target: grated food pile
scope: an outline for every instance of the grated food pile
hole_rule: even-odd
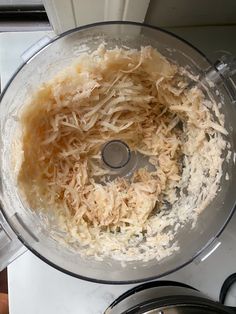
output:
[[[155,258],[160,260],[178,250],[178,244],[175,235],[179,228],[191,220],[194,224],[199,214],[216,195],[222,174],[222,152],[226,145],[224,137],[227,133],[224,127],[224,118],[215,103],[206,99],[202,91],[196,87],[188,87],[189,80],[183,70],[171,63],[152,47],[143,47],[139,50],[120,48],[109,50],[103,44],[91,54],[84,54],[79,57],[78,61],[62,71],[52,80],[41,86],[28,104],[24,106],[21,116],[23,159],[18,176],[18,185],[31,209],[37,212],[43,211],[58,218],[58,230],[63,231],[63,241],[77,248],[82,255],[91,256],[100,259],[107,257],[124,261],[140,260],[145,261]],[[101,161],[101,147],[112,139],[119,139],[126,143],[133,153],[146,157],[153,170],[144,167],[137,168],[131,177],[119,177],[109,180],[110,170]]]

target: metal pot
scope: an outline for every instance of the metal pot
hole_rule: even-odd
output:
[[[197,290],[191,287],[181,283],[169,281],[157,281],[144,284],[136,287],[123,294],[108,307],[104,314],[201,314],[236,314],[236,308],[227,307],[215,301],[213,301]]]

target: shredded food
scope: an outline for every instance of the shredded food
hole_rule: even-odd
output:
[[[226,144],[224,137],[227,133],[224,127],[224,118],[215,103],[206,99],[205,95],[197,86],[189,88],[187,75],[182,75],[179,67],[171,63],[154,48],[147,46],[139,50],[120,48],[109,50],[102,44],[94,53],[81,55],[76,63],[65,69],[52,80],[40,87],[29,103],[25,105],[21,115],[23,158],[18,177],[18,182],[20,189],[31,209],[37,212],[45,212],[56,217],[58,233],[53,236],[78,249],[81,254],[101,259],[107,257],[124,261],[142,260],[147,261],[154,258],[160,260],[178,250],[177,230],[190,221],[195,223],[200,212],[205,209],[217,193],[222,173],[222,153]],[[135,168],[132,176],[115,176],[113,172],[103,164],[101,157],[101,149],[106,142],[117,139],[126,143],[136,158],[147,157],[147,165]]]

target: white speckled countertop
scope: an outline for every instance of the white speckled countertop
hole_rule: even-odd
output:
[[[107,306],[118,296],[133,286],[129,285],[115,286],[97,284],[84,281],[66,275],[52,268],[33,255],[28,251],[12,263],[8,268],[9,284],[10,314],[96,314],[103,313]],[[214,299],[218,298],[220,288],[225,278],[232,273],[236,271],[236,213],[219,239],[221,244],[214,253],[205,260],[199,263],[192,263],[171,275],[164,278],[179,281],[192,285]],[[53,32],[36,32],[0,33],[0,64],[1,82],[3,87],[21,62],[21,55],[25,51],[33,44],[44,36],[53,37]],[[236,26],[230,26],[226,27],[201,27],[172,29],[174,32],[191,42],[208,55],[213,56],[213,52],[217,50],[226,50],[236,55]],[[236,289],[233,289],[229,300],[232,305],[236,303]]]

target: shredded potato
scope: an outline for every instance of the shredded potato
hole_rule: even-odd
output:
[[[206,207],[216,194],[222,174],[222,150],[226,147],[222,134],[226,135],[223,118],[216,105],[206,100],[200,89],[196,87],[187,88],[187,80],[179,74],[179,68],[168,61],[152,47],[142,47],[140,51],[116,48],[108,51],[105,46],[101,46],[91,54],[83,54],[77,62],[61,72],[52,80],[41,86],[28,105],[24,107],[21,117],[23,135],[22,142],[24,155],[18,176],[18,184],[30,207],[37,212],[43,211],[55,215],[58,221],[58,230],[63,231],[63,241],[77,247],[81,254],[94,256],[100,259],[107,257],[125,261],[138,260],[146,261],[155,258],[159,260],[171,254],[179,248],[175,236],[178,229],[188,221],[196,221],[198,214]],[[104,143],[114,139],[120,139],[129,146],[132,152],[149,160],[148,165],[136,169],[131,177],[116,176],[111,181],[112,173],[101,161],[101,149]],[[210,109],[214,110],[215,105],[218,111],[217,118],[213,117]],[[152,170],[148,169],[151,164]]]

